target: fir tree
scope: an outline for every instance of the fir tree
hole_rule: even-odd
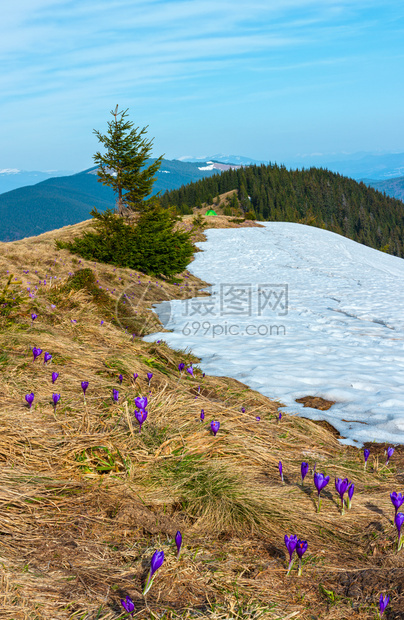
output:
[[[99,180],[102,184],[111,186],[117,197],[116,206],[118,214],[123,215],[127,209],[139,211],[143,210],[147,198],[151,193],[156,173],[161,166],[163,155],[146,168],[145,164],[151,153],[153,140],[147,140],[144,136],[147,131],[148,125],[140,130],[134,127],[134,122],[127,120],[128,110],[118,111],[118,104],[115,109],[111,111],[113,118],[108,124],[108,130],[106,136],[94,129],[95,134],[106,149],[105,155],[98,152],[93,156],[94,162],[99,166],[98,173]]]

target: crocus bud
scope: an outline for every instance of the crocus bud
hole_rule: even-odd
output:
[[[283,462],[279,461],[278,466],[279,472],[281,479],[282,483],[284,483],[283,472],[283,468],[282,463]]]
[[[314,483],[316,487],[318,494],[318,512],[320,512],[321,506],[321,501],[320,496],[321,492],[325,487],[329,483],[330,477],[318,472],[314,472]]]
[[[395,513],[396,515],[399,508],[400,508],[404,501],[404,496],[400,493],[397,494],[397,492],[392,492],[391,494],[390,492],[390,497],[394,507],[395,507]]]
[[[387,450],[387,456],[386,465],[388,465],[389,461],[392,456],[394,452],[394,448],[393,447],[389,447]]]
[[[354,483],[350,483],[350,485],[348,489],[348,509],[352,508],[351,507],[352,499],[354,492]]]
[[[175,542],[177,549],[177,558],[181,557],[180,556],[182,541],[182,536],[180,532],[178,530],[175,537]]]
[[[306,476],[308,472],[309,468],[309,464],[306,462],[302,462],[301,465],[301,475],[302,487],[303,485],[304,479]]]
[[[54,406],[54,409],[56,409],[57,404],[61,397],[61,395],[59,394],[53,393],[52,398]]]
[[[119,374],[118,379],[120,383],[121,385],[123,380],[123,375],[121,374]]]
[[[400,551],[402,545],[401,534],[401,529],[404,522],[404,513],[398,512],[395,516],[395,524],[397,529],[398,535],[398,551]]]
[[[32,392],[29,394],[25,395],[25,399],[29,406],[29,408],[31,408],[34,400],[34,395]]]
[[[289,564],[287,574],[288,576],[293,565],[293,554],[296,548],[297,542],[298,542],[297,537],[296,535],[291,535],[289,538],[286,534],[284,538],[284,539],[289,555]]]
[[[138,374],[137,373],[133,373],[134,380],[135,382],[138,377]]]
[[[112,396],[115,403],[118,403],[119,397],[119,391],[117,389],[113,389],[113,396]]]
[[[368,449],[364,449],[364,453],[363,451],[364,457],[364,470],[366,470],[367,462],[370,454],[370,450]]]
[[[59,375],[59,373],[55,372],[53,372],[52,375],[52,383],[54,384],[57,379]]]
[[[164,561],[164,551],[155,551],[152,557],[151,561],[151,565],[146,585],[143,591],[144,597],[152,586],[155,572],[160,568]]]
[[[200,415],[200,419],[202,422],[205,418],[205,414],[203,409],[202,408]]]
[[[147,376],[149,384],[150,384],[150,382],[153,376],[153,373],[147,373]]]

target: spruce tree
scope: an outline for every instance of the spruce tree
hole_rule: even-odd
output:
[[[118,111],[118,104],[115,109],[111,111],[113,118],[108,124],[108,130],[106,135],[101,134],[97,129],[93,131],[106,149],[105,155],[98,152],[93,156],[94,162],[99,166],[98,173],[99,180],[102,184],[111,186],[116,196],[116,207],[119,215],[123,215],[127,209],[138,211],[142,211],[145,205],[146,199],[151,193],[156,173],[161,165],[163,156],[159,157],[156,161],[147,167],[145,165],[151,153],[153,140],[148,140],[144,137],[147,131],[148,126],[141,129],[135,128],[132,121],[127,120],[128,110]]]

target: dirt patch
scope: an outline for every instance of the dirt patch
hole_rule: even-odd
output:
[[[304,407],[309,407],[324,411],[330,409],[333,404],[335,404],[335,401],[331,401],[321,398],[323,397],[311,396],[306,396],[295,400],[295,401],[304,405]]]

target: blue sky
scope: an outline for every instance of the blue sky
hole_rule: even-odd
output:
[[[0,26],[0,168],[79,170],[93,165],[92,155],[100,147],[92,129],[106,130],[112,107],[128,108],[135,126],[149,126],[148,137],[154,137],[154,156],[162,154],[171,159],[186,155],[202,156],[220,152],[279,162],[307,153],[350,153],[360,151],[404,151],[404,5],[396,0],[153,0],[19,0],[3,5]]]

